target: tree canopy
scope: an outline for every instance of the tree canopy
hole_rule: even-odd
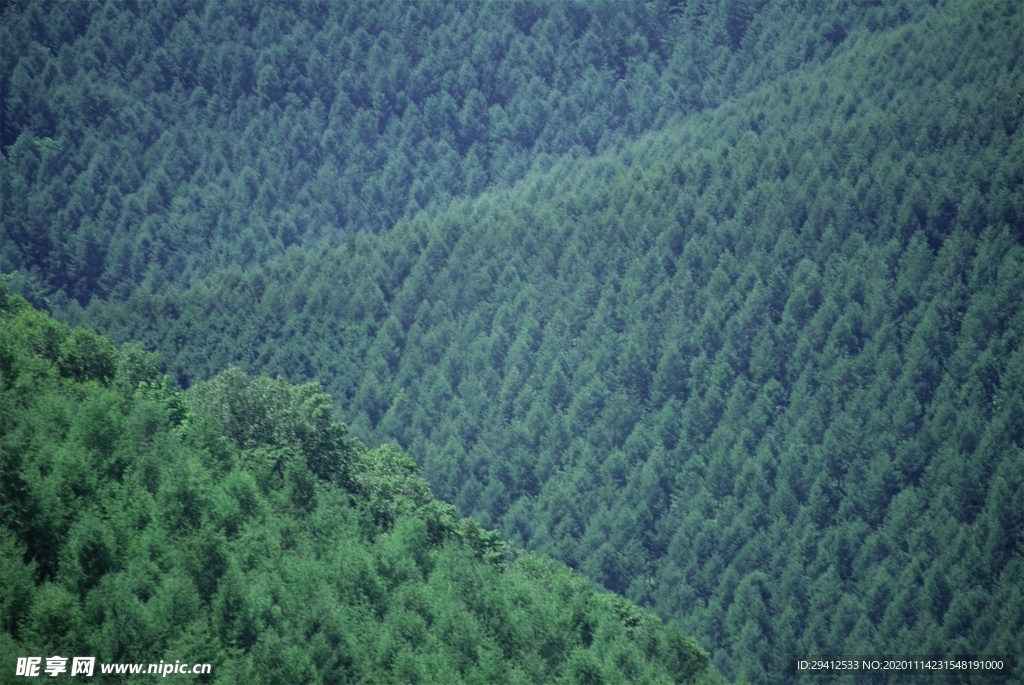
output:
[[[252,478],[306,515],[320,507],[322,482],[361,499],[359,525],[396,526],[432,501],[410,458],[439,498],[479,524],[451,523],[457,537],[493,565],[506,554],[484,530],[493,527],[512,544],[556,559],[695,636],[725,676],[760,683],[787,682],[793,655],[1010,656],[1024,652],[1024,300],[1024,109],[1020,3],[986,0],[885,3],[728,2],[450,3],[424,14],[309,3],[302,11],[218,12],[204,3],[166,17],[163,37],[228,23],[259,69],[235,91],[230,68],[202,67],[218,37],[177,61],[140,60],[140,70],[166,69],[164,98],[200,143],[167,137],[160,156],[130,122],[89,138],[64,119],[47,120],[46,71],[64,67],[38,37],[60,23],[30,2],[8,11],[9,25],[25,27],[3,88],[38,94],[39,106],[12,105],[2,134],[0,270],[18,269],[10,285],[67,321],[132,341],[133,377],[161,371],[190,398],[168,417],[202,411],[221,439],[201,443],[212,455],[251,454]],[[50,333],[32,343],[73,375],[118,378],[118,357],[94,335],[76,331],[73,351]],[[117,475],[121,421],[100,421],[74,435]],[[203,523],[204,500],[167,495],[168,521],[185,531]],[[606,657],[580,652],[566,662],[583,681]],[[310,77],[304,51],[319,44],[331,78]],[[52,573],[63,553],[43,536],[37,568]],[[216,629],[226,643],[257,639],[246,622]],[[186,149],[197,160],[189,173],[171,172],[171,157]],[[117,165],[90,161],[101,149],[120,150]],[[88,39],[63,59],[89,64]],[[93,187],[77,180],[87,168],[106,175]],[[199,597],[213,603],[219,586],[208,580]],[[164,91],[138,86],[141,102]],[[86,21],[82,41],[105,24]],[[94,203],[76,205],[65,185]],[[427,531],[450,524],[424,517]],[[237,605],[235,589],[216,601]],[[160,351],[160,368],[142,350]]]
[[[553,561],[517,550],[433,497],[412,460],[388,444],[371,450],[347,436],[347,427],[333,420],[331,401],[315,384],[295,386],[230,370],[183,393],[157,374],[153,357],[80,329],[70,330],[0,289],[0,609],[4,683],[14,674],[15,656],[95,655],[101,663],[209,663],[210,674],[182,676],[190,682],[418,683],[504,682],[719,682],[702,650],[675,627],[619,597],[594,591],[587,580]]]

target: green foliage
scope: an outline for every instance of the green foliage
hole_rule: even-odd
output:
[[[282,4],[257,12],[241,4],[201,1],[177,9],[157,3],[105,7],[34,1],[5,4],[2,15],[0,148],[0,272],[14,272],[33,302],[87,304],[92,297],[126,298],[139,285],[158,290],[233,266],[249,268],[298,245],[336,244],[346,233],[387,230],[405,216],[517,181],[545,156],[601,151],[680,115],[691,114],[835,52],[850,32],[888,28],[921,14],[924,4],[905,0],[869,7],[830,2],[815,13],[782,1],[718,0],[680,5],[672,0],[643,3],[514,3],[418,2],[406,7],[334,0],[301,7]],[[146,315],[156,321],[171,313],[153,308]]]
[[[186,398],[161,376],[153,358],[35,314],[18,298],[0,297],[0,512],[11,533],[4,557],[32,563],[34,591],[15,569],[0,608],[18,627],[2,640],[37,639],[45,626],[113,656],[150,643],[176,658],[202,654],[240,682],[265,672],[302,680],[638,681],[687,676],[705,662],[689,641],[582,592],[583,580],[519,552],[432,498],[400,444],[444,498],[517,544],[555,556],[696,634],[725,673],[754,682],[782,682],[792,654],[1017,654],[1024,648],[1022,513],[1024,278],[1019,2],[789,3],[767,0],[646,3],[447,3],[424,8],[332,3],[252,12],[203,3],[178,14],[159,4],[99,11],[27,1],[3,10],[0,136],[0,270],[15,270],[10,290],[161,351],[174,378],[195,385]],[[151,618],[163,591],[206,612],[168,627]],[[370,451],[349,438],[316,380],[341,400],[355,432],[385,446]]]
[[[303,382],[315,377],[346,404],[354,432],[415,454],[436,492],[515,543],[556,557],[638,602],[646,602],[711,647],[713,662],[727,674],[770,683],[785,679],[787,654],[809,653],[1019,652],[1024,631],[1015,583],[1020,569],[1021,348],[1024,277],[1020,71],[1015,60],[1021,9],[1010,2],[876,5],[857,26],[840,11],[805,43],[778,3],[675,3],[671,25],[700,27],[672,44],[671,69],[704,71],[681,90],[685,102],[722,103],[630,140],[607,140],[594,156],[539,157],[521,182],[400,221],[387,234],[351,236],[335,248],[297,250],[245,272],[225,271],[195,284],[90,307],[89,320],[161,349],[173,374],[187,380],[213,377],[227,363]],[[511,116],[488,110],[491,125],[509,129],[503,141],[533,136],[544,111],[524,107]],[[779,78],[745,81],[740,64],[750,45],[767,45],[774,35],[800,49],[766,54],[758,66]],[[628,54],[634,41],[620,41],[608,69],[626,68],[633,89],[646,70]],[[405,492],[401,464],[381,453],[378,468],[394,491]],[[430,107],[437,128],[461,112],[457,101]],[[719,68],[739,75],[735,98],[716,89]],[[646,113],[625,103],[626,130],[640,132]],[[406,512],[377,508],[373,521],[393,526]],[[789,68],[818,52],[829,58],[791,74]],[[578,673],[585,678],[594,659],[580,652]],[[542,28],[542,20],[524,12],[514,21]]]
[[[20,622],[32,605],[36,589],[34,579],[36,568],[31,562],[26,564],[24,558],[26,549],[7,528],[0,530],[0,588],[0,620],[12,638],[18,639],[20,631]]]
[[[293,387],[280,380],[261,378],[251,380],[236,369],[228,369],[210,382],[197,385],[189,396],[195,411],[219,421],[225,433],[239,449],[276,448],[285,452],[293,449],[306,456],[306,466],[317,478],[348,484],[351,480],[353,443],[345,437],[348,430],[344,424],[333,420],[333,403],[315,382]],[[284,464],[276,463],[274,469],[279,472]]]
[[[454,507],[435,501],[412,460],[389,444],[372,450],[347,437],[345,427],[334,420],[331,399],[313,384],[294,386],[231,369],[182,395],[164,379],[147,377],[148,360],[137,348],[116,350],[106,338],[67,329],[31,309],[23,299],[0,292],[0,342],[4,363],[0,382],[3,498],[0,521],[0,640],[5,655],[93,654],[102,663],[210,663],[213,671],[198,682],[494,682],[614,681],[619,667],[600,658],[607,645],[632,654],[630,682],[669,683],[706,673],[706,656],[692,643],[643,653],[650,640],[669,646],[675,639],[653,614],[595,591],[563,565],[517,552],[471,520],[456,521]],[[107,361],[104,373],[87,373],[60,350],[85,349],[83,339]],[[681,673],[680,660],[703,667]],[[591,626],[608,626],[599,636]]]

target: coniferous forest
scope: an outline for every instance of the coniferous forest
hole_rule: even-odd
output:
[[[6,285],[0,308],[0,680],[12,677],[15,656],[89,648],[106,661],[207,660],[214,672],[187,682],[792,682],[794,658],[1005,659],[1007,671],[804,676],[806,682],[1016,682],[1024,673],[1024,453],[1024,6],[1010,0],[821,1],[731,0],[269,3],[15,0],[0,10],[0,272]]]

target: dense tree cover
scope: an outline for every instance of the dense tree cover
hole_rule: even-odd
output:
[[[4,3],[0,20],[0,272],[19,270],[45,293],[86,304],[91,297],[124,297],[141,282],[154,289],[231,265],[251,266],[296,245],[336,244],[350,231],[386,229],[406,214],[517,179],[542,155],[597,150],[753,87],[757,83],[828,55],[850,35],[899,23],[921,12],[912,1],[817,3],[816,12],[788,0],[655,0],[651,2],[428,1],[392,3],[316,0],[255,6],[245,0],[164,0],[152,2],[18,0]]]
[[[546,163],[513,187],[403,222],[387,235],[354,237],[338,249],[296,250],[260,269],[227,271],[187,289],[136,294],[124,304],[91,306],[85,317],[161,350],[181,380],[207,377],[231,362],[297,379],[319,377],[351,412],[353,427],[376,440],[394,439],[418,458],[437,495],[525,546],[552,554],[635,601],[648,603],[712,645],[712,657],[725,673],[758,682],[784,681],[786,660],[800,654],[1024,654],[1024,256],[1020,228],[1024,223],[1024,85],[1019,30],[1024,14],[1019,2],[950,2],[905,27],[878,35],[861,35],[823,64],[786,77],[715,109],[590,159],[570,156]]]
[[[182,675],[181,682],[252,683],[518,683],[717,682],[704,652],[672,626],[618,596],[593,591],[586,580],[557,563],[515,550],[433,497],[411,459],[389,445],[370,450],[346,435],[346,427],[333,419],[331,400],[314,384],[294,386],[229,370],[183,394],[158,375],[155,356],[79,329],[71,331],[0,289],[0,646],[2,682],[13,682],[17,656],[94,655],[101,662],[212,663],[210,676]]]

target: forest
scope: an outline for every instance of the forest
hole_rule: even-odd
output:
[[[4,660],[0,682],[23,682],[13,668],[16,655],[94,655],[100,663],[177,661],[210,663],[210,675],[173,675],[167,682],[260,683],[483,683],[722,682],[708,667],[708,655],[673,625],[609,592],[595,592],[586,579],[557,562],[518,550],[434,497],[411,459],[388,444],[369,450],[334,419],[331,398],[315,383],[293,385],[263,377],[252,379],[233,367],[183,393],[158,372],[159,359],[136,344],[120,347],[82,328],[69,329],[0,289],[0,523],[0,654]]]
[[[692,676],[755,683],[791,682],[791,661],[801,656],[1003,657],[1012,681],[1024,678],[1015,656],[1024,652],[1024,10],[1009,0],[789,3],[777,1],[534,2],[393,4],[315,2],[254,12],[243,3],[15,3],[4,11],[0,148],[0,265],[9,289],[97,346],[96,329],[147,362],[150,391],[210,420],[206,430],[229,435],[232,469],[251,468],[263,517],[275,501],[309,514],[297,477],[322,501],[326,481],[353,510],[328,515],[358,528],[374,506],[407,507],[432,540],[429,554],[407,544],[394,552],[433,569],[443,554],[476,554],[495,586],[562,588],[534,567],[559,578],[596,611],[613,610],[606,637],[631,655],[619,662],[572,619],[554,631],[567,647],[537,672],[502,666],[524,682],[643,682]],[[345,449],[319,443],[292,426],[281,458],[280,434],[238,437],[249,419],[223,415],[223,394],[253,389],[277,412],[310,400]],[[7,554],[22,556],[38,589],[55,582],[85,603],[89,590],[63,573],[69,525],[45,549],[25,548],[26,533],[11,528]],[[414,641],[407,667],[489,683],[480,656],[430,656]],[[234,669],[252,668],[266,633],[294,634],[264,614],[244,647],[213,634]],[[375,505],[378,471],[401,468],[416,485],[395,487],[404,504]],[[508,659],[539,649],[527,628],[507,650],[481,627]],[[220,500],[209,494],[194,514],[218,532]],[[314,647],[293,641],[316,678],[329,679]],[[622,629],[622,608],[643,617],[646,638]],[[214,631],[216,590],[198,592]],[[942,682],[991,682],[994,676],[956,672]],[[340,595],[361,592],[326,574]],[[112,512],[100,511],[95,524],[116,528]]]

